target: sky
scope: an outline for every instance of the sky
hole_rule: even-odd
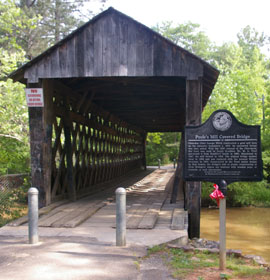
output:
[[[201,28],[207,35],[210,39],[220,45],[224,42],[230,41],[237,42],[237,33],[246,26],[249,25],[258,31],[270,36],[270,0],[107,0],[106,7],[112,7],[124,13],[138,21],[150,27],[154,26],[163,21],[172,21],[176,24],[191,21],[191,22],[200,24]]]

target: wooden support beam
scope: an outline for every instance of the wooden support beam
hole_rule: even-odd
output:
[[[120,124],[125,127],[130,128],[138,132],[138,133],[142,133],[146,132],[142,129],[133,125],[131,125],[125,122],[116,116],[112,114],[100,107],[95,104],[92,101],[89,107],[89,112],[93,112],[98,114],[98,115],[111,122]],[[74,100],[76,101],[81,98],[83,97],[80,92],[77,92],[73,90],[62,82],[54,80],[54,88],[56,91],[56,96],[59,93],[65,92],[66,93],[64,94],[69,96],[70,100]]]
[[[186,89],[186,125],[190,126],[197,125],[201,124],[202,100],[202,84],[201,80],[187,80]],[[200,218],[201,196],[201,182],[187,182],[186,187],[188,198],[189,204],[188,206],[189,224],[188,228],[189,238],[200,237]]]
[[[184,133],[182,133],[180,144],[179,153],[177,162],[177,166],[175,174],[171,199],[171,203],[176,203],[178,192],[182,190],[184,194],[184,199],[185,197],[184,184],[182,173],[183,174],[184,153]]]
[[[142,164],[144,168],[145,171],[147,169],[146,160],[146,144],[147,134],[146,132],[143,136],[142,147]]]
[[[52,170],[52,128],[54,115],[53,104],[53,90],[52,83],[48,80],[43,80],[42,84],[44,97],[44,109],[43,107],[44,112],[43,117],[44,134],[45,132],[44,139],[44,184],[46,196],[46,201],[45,205],[48,206],[47,205],[51,204],[51,192],[52,184],[51,180]]]
[[[68,107],[68,102],[66,97],[64,101],[66,109],[65,111],[65,115],[63,119],[64,123],[64,129],[65,143],[64,147],[66,156],[67,164],[67,175],[68,191],[69,199],[72,201],[76,201],[76,191],[74,179],[73,170],[73,154],[71,138],[71,131],[72,123],[70,117],[70,111]]]
[[[51,203],[51,169],[52,165],[51,162],[52,148],[51,144],[52,134],[52,119],[53,115],[52,96],[52,88],[50,82],[44,79],[42,83],[34,84],[27,84],[27,88],[38,88],[43,87],[44,103],[44,107],[29,107],[29,123],[30,137],[31,159],[31,169],[32,187],[39,189],[39,208],[46,206]]]

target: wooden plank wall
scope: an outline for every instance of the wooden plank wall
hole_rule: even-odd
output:
[[[51,193],[52,201],[68,196],[75,201],[78,193],[89,193],[97,190],[98,185],[144,165],[144,145],[145,137],[140,133],[126,126],[125,123],[118,121],[113,122],[104,116],[102,116],[96,111],[84,111],[90,106],[82,106],[81,102],[70,100],[68,96],[64,96],[55,92],[53,99],[53,104],[55,115],[53,121],[52,148],[52,184]]]
[[[39,78],[91,77],[122,76],[182,76],[191,79],[196,79],[203,76],[203,66],[200,60],[181,49],[142,25],[126,17],[115,12],[112,12],[100,18],[96,21],[75,32],[74,36],[63,42],[52,50],[49,54],[40,58],[40,60],[25,71],[25,77],[30,82],[37,82]]]

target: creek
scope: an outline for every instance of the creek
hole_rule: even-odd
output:
[[[245,208],[226,208],[226,245],[227,249],[240,249],[244,255],[251,254],[260,256],[270,263],[270,208],[258,208],[249,207]],[[219,209],[214,209],[202,208],[201,213],[201,237],[211,240],[219,241]]]

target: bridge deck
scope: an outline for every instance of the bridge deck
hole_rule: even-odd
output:
[[[93,195],[85,197],[75,202],[60,201],[44,208],[40,209],[39,227],[65,228],[84,227],[115,227],[115,191],[117,187],[122,187],[126,188],[127,194],[127,229],[145,229],[162,228],[182,230],[186,228],[187,220],[187,215],[183,208],[183,199],[174,204],[170,204],[170,195],[173,179],[174,169],[169,168],[167,169],[150,169],[131,175],[127,178],[121,178],[116,181],[110,183],[111,187]],[[24,217],[8,224],[11,226],[18,226],[27,223],[27,217]],[[109,187],[104,185],[103,187]]]

